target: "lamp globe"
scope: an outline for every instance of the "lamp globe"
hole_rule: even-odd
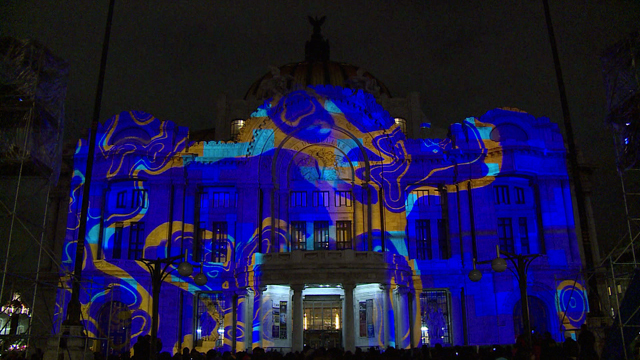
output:
[[[491,265],[492,269],[496,272],[504,272],[507,268],[507,263],[505,259],[500,257],[496,257],[498,258],[493,259]]]
[[[476,282],[480,281],[482,277],[482,273],[480,270],[474,269],[469,272],[468,276],[471,281]]]
[[[178,273],[182,276],[190,276],[193,272],[193,265],[185,261],[186,262],[183,262],[178,265]]]
[[[201,286],[205,285],[208,281],[208,279],[206,275],[202,273],[198,273],[194,278],[194,283],[199,286]]]

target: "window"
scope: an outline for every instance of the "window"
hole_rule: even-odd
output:
[[[450,331],[451,327],[450,310],[450,302],[449,293],[444,290],[424,290],[420,295],[421,335],[423,344],[433,346],[436,344],[447,345],[451,345],[452,340]]]
[[[498,218],[498,238],[501,251],[502,250],[510,253],[514,253],[514,243],[512,227],[512,218]]]
[[[329,250],[329,226],[328,221],[314,221],[314,250]]]
[[[306,250],[306,222],[300,221],[291,222],[291,246],[292,250]]]
[[[272,335],[274,338],[281,339],[287,339],[287,326],[286,322],[287,314],[287,301],[280,301],[278,307],[278,303],[274,303],[273,316],[273,324],[278,326],[273,328]]]
[[[525,217],[520,217],[519,220],[519,231],[521,246],[521,253],[525,254],[529,254],[530,252],[529,238],[528,233],[527,218]]]
[[[367,299],[367,300],[359,302],[359,336],[362,337],[371,338],[375,337],[374,325],[373,316],[373,299]]]
[[[118,221],[115,225],[114,237],[113,244],[112,259],[121,259],[122,257],[122,251],[123,223]]]
[[[117,193],[117,198],[116,207],[119,208],[125,208],[126,206],[126,195],[127,191],[125,190],[126,191],[121,191]]]
[[[200,207],[201,209],[205,209],[209,208],[209,198],[208,193],[205,192],[200,194]]]
[[[442,259],[449,259],[451,256],[451,249],[448,236],[447,229],[447,225],[445,219],[437,219],[438,227],[438,238],[440,254]]]
[[[226,262],[227,256],[227,222],[213,222],[212,231],[212,249],[210,262],[216,262],[221,263]]]
[[[336,191],[335,194],[335,206],[338,207],[343,207],[341,206],[350,207],[352,206],[352,193],[349,191]]]
[[[432,240],[430,230],[430,220],[416,220],[416,258],[420,260],[432,260]]]
[[[314,191],[313,194],[313,206],[316,207],[328,207],[329,205],[329,192],[327,191]]]
[[[523,204],[525,203],[525,199],[524,188],[519,187],[515,187],[516,195],[516,199],[515,203],[518,204]]]
[[[290,206],[293,207],[306,207],[307,205],[307,200],[306,195],[308,194],[304,191],[292,191],[291,193],[290,202]]]
[[[394,119],[395,124],[399,126],[400,130],[406,135],[407,134],[406,129],[407,131],[407,123],[405,119],[399,117]]]
[[[221,208],[236,207],[236,194],[231,194],[228,192],[213,192],[212,195],[213,202],[212,206],[215,208]]]
[[[336,248],[339,250],[352,249],[351,223],[351,221],[336,221]]]
[[[429,205],[429,190],[415,190],[410,192],[407,200],[409,206],[412,206],[425,207]]]
[[[144,247],[144,222],[134,222],[130,224],[130,232],[129,243],[128,260],[138,260],[143,257]]]
[[[202,341],[215,341],[215,348],[223,347],[224,335],[224,320],[225,308],[228,312],[229,308],[225,302],[224,295],[221,293],[197,292],[197,325],[195,334],[195,339],[198,346],[202,346]]]
[[[239,133],[241,128],[245,125],[245,120],[241,119],[236,119],[231,121],[230,129],[231,135],[232,137],[236,137]]]
[[[510,204],[510,202],[509,191],[508,186],[499,185],[501,186],[496,186],[494,187],[495,191],[495,204]]]
[[[147,201],[148,199],[147,194],[147,190],[141,189],[135,189],[134,191],[133,189],[132,204],[131,202],[132,208],[136,208],[140,207],[143,208],[147,208]]]

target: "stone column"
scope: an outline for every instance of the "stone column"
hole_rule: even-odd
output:
[[[344,349],[353,353],[355,352],[355,340],[354,317],[354,293],[355,284],[351,283],[343,283],[342,286],[344,290],[345,295],[345,299],[343,311],[343,330],[345,334],[344,339]]]
[[[380,289],[382,293],[383,299],[383,329],[383,334],[382,339],[384,347],[387,348],[389,345],[390,336],[389,317],[389,310],[391,307],[389,293],[390,288],[389,284],[380,284]]]
[[[303,324],[304,314],[302,300],[302,292],[304,288],[304,284],[292,284],[291,289],[293,290],[292,323],[292,351],[297,351],[302,352],[303,348]]]
[[[409,289],[403,286],[399,286],[394,291],[397,297],[396,308],[396,347],[402,349],[409,348],[411,343],[409,326],[410,322],[408,318],[409,313],[408,308],[408,297]]]
[[[235,334],[236,330],[234,326],[236,322],[235,316],[237,315],[236,304],[237,299],[235,291],[227,291],[223,293],[226,306],[230,309],[224,316],[223,320],[224,328],[223,343],[223,347],[224,351],[234,351],[233,347],[235,346]]]
[[[260,329],[259,332],[259,339],[256,339],[260,347],[265,348],[265,338],[269,338],[266,335],[268,330],[270,330],[266,328],[266,321],[263,319],[268,315],[268,310],[266,304],[266,296],[267,286],[263,285],[264,286],[260,286],[259,290],[256,296],[259,297],[258,305],[259,303],[258,309],[254,309],[254,315],[257,311],[257,318],[260,319],[259,324]]]

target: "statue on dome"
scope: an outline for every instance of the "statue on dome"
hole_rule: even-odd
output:
[[[321,33],[321,27],[325,21],[326,20],[326,16],[322,16],[319,20],[318,17],[313,18],[315,17],[308,16],[309,21],[312,25],[314,29],[313,31],[314,35],[320,35]]]

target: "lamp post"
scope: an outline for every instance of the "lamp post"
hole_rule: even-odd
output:
[[[474,269],[469,272],[469,279],[474,282],[480,281],[482,277],[482,273],[476,269],[476,264],[482,264],[491,263],[492,269],[496,272],[504,272],[508,267],[506,260],[511,262],[515,270],[510,269],[518,281],[521,299],[521,310],[524,330],[526,334],[525,337],[527,344],[530,347],[532,343],[531,334],[531,328],[529,314],[529,309],[527,289],[527,271],[530,264],[541,254],[515,254],[500,250],[498,245],[496,248],[497,257],[491,260],[476,262],[475,258],[473,263]],[[506,257],[500,257],[501,254]]]
[[[151,276],[152,286],[152,316],[151,337],[149,358],[152,360],[157,360],[157,351],[156,349],[157,341],[158,320],[160,292],[162,284],[167,277],[174,269],[169,269],[171,265],[174,265],[177,260],[185,258],[182,254],[167,258],[155,259],[140,259],[148,269]],[[193,265],[186,261],[182,261],[177,268],[178,272],[181,276],[188,277],[193,273]],[[207,284],[208,278],[201,272],[194,277],[194,281],[196,285],[201,286]]]

